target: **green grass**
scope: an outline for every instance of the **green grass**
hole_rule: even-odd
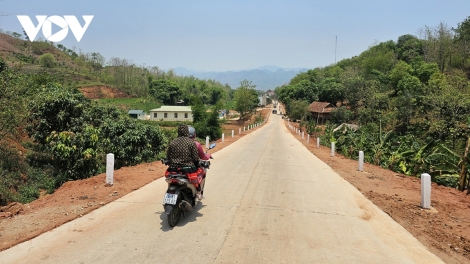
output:
[[[144,110],[148,115],[148,111],[152,109],[158,108],[162,105],[155,100],[151,98],[106,98],[104,99],[95,99],[99,102],[105,104],[112,105],[125,110],[127,111],[130,110]]]

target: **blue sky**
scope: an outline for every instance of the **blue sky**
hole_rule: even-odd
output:
[[[418,30],[426,26],[435,27],[442,22],[453,28],[470,15],[470,0],[347,0],[314,1],[300,0],[153,0],[116,1],[62,0],[0,0],[0,27],[5,31],[23,32],[16,15],[28,15],[36,25],[35,15],[76,15],[83,26],[82,15],[95,15],[80,43],[76,41],[71,32],[61,43],[68,48],[76,47],[77,51],[101,53],[106,59],[116,57],[129,59],[138,65],[157,66],[163,69],[182,67],[190,69],[218,71],[250,69],[266,65],[274,65],[286,68],[304,67],[308,68],[323,67],[333,64],[335,60],[335,40],[337,36],[336,61],[356,56],[375,43],[390,40],[396,41],[399,36],[406,34],[417,35]],[[41,30],[37,37],[43,37]]]

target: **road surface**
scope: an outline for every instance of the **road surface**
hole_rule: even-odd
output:
[[[183,217],[175,228],[169,228],[161,203],[166,187],[165,180],[159,179],[128,195],[47,233],[0,253],[0,263],[210,263],[438,263],[443,262],[431,253],[409,233],[311,153],[289,133],[279,115],[272,115],[267,124],[214,154],[205,189],[206,199],[193,211]]]

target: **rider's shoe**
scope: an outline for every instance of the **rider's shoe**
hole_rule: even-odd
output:
[[[200,201],[201,200],[205,198],[199,191],[196,195],[196,199]]]

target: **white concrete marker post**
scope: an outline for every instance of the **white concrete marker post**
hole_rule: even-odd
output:
[[[304,139],[304,132],[302,132],[302,139]]]
[[[317,137],[317,148],[321,147],[320,146],[320,139],[321,138]]]
[[[206,136],[206,149],[209,149],[209,136]]]
[[[232,139],[234,136],[234,130],[232,130]]]
[[[331,145],[331,156],[332,158],[335,154],[335,142],[332,142]]]
[[[421,174],[421,207],[425,209],[430,209],[431,207],[431,177],[429,174],[425,173],[423,174]]]
[[[363,151],[359,151],[359,159],[358,170],[362,172],[363,171],[364,161],[364,153]]]
[[[309,143],[310,137],[309,133],[307,136],[307,143]]]
[[[241,133],[241,128],[239,128],[239,136]]]
[[[114,181],[114,154],[110,154],[112,153],[108,154],[107,153],[106,170],[106,184],[109,185],[113,185]]]
[[[224,142],[224,133],[222,133],[222,142]]]

